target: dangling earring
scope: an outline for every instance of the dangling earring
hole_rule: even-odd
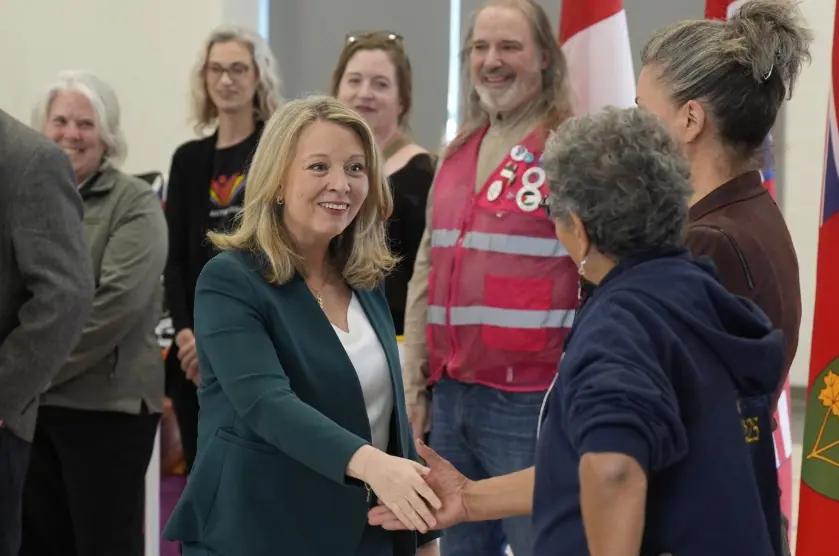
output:
[[[279,207],[283,207],[284,205],[284,200],[282,199],[277,199],[276,203]]]
[[[582,283],[585,276],[585,265],[587,261],[587,255],[582,258],[579,264],[578,271],[579,275],[578,282],[578,307],[582,301]]]

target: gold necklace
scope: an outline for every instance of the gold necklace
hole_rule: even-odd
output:
[[[327,281],[328,276],[323,279],[320,289],[320,291],[307,283],[307,286],[310,290],[314,296],[321,310],[324,310],[324,301],[321,292],[325,286]]]

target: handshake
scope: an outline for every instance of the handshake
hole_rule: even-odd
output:
[[[417,453],[426,461],[427,466],[408,460],[386,454],[370,446],[362,447],[350,460],[348,470],[350,476],[363,480],[377,497],[380,503],[368,512],[369,525],[380,526],[387,530],[414,530],[424,533],[431,529],[443,529],[471,519],[464,494],[471,482],[450,463],[417,438],[416,443]]]

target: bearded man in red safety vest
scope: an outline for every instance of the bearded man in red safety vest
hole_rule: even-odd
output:
[[[540,161],[547,133],[571,114],[566,64],[542,7],[528,0],[491,0],[476,11],[464,45],[461,61],[466,89],[465,120],[443,156],[428,202],[427,224],[409,287],[406,313],[404,378],[407,403],[415,436],[422,436],[431,421],[431,446],[472,480],[513,472],[533,465],[538,416],[544,394],[551,384],[578,302],[579,271],[555,236],[554,225],[542,208],[549,189]],[[448,530],[442,540],[442,556],[500,554],[507,542],[517,556],[531,555],[530,521],[522,517],[490,522],[460,524]]]

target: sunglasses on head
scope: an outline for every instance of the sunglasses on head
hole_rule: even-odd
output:
[[[382,39],[393,42],[401,47],[404,42],[404,38],[399,34],[391,31],[383,30],[378,31],[360,31],[348,33],[345,37],[345,44],[350,44],[360,40],[376,38]]]

